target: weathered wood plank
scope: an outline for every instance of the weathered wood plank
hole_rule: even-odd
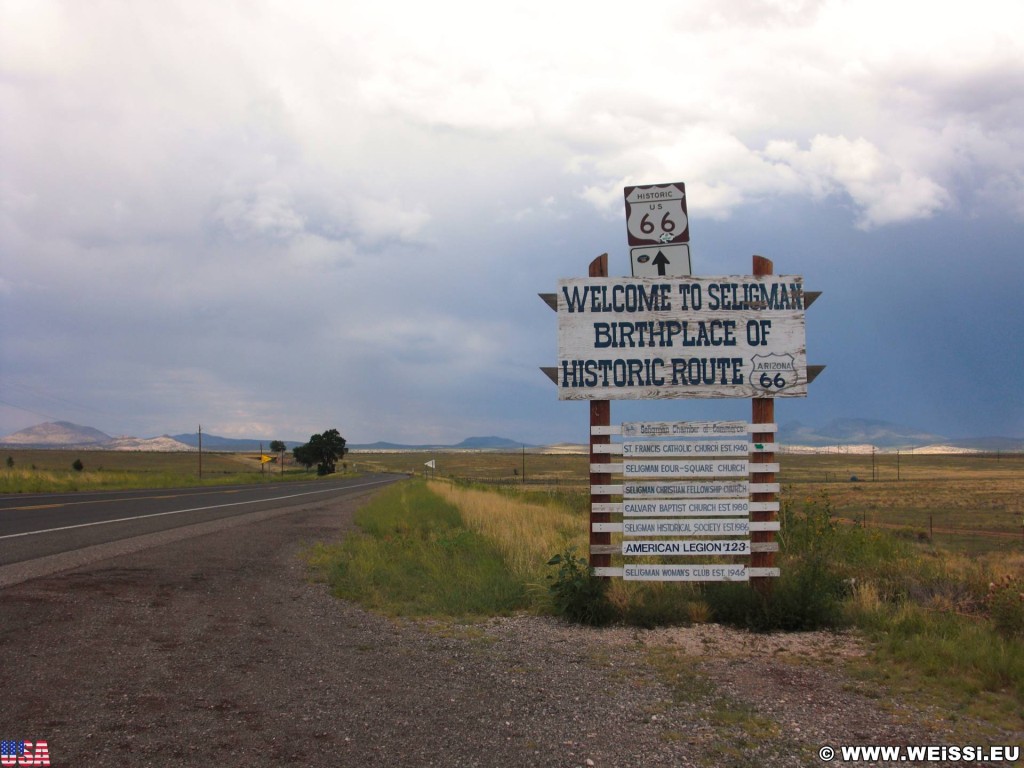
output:
[[[590,472],[622,473],[626,478],[647,477],[727,477],[747,475],[751,473],[779,473],[779,463],[754,463],[739,459],[725,460],[672,460],[627,461],[623,463],[591,464]]]
[[[660,279],[620,278],[573,278],[558,281],[558,386],[560,399],[575,400],[807,396],[806,350],[802,277],[786,276],[740,276]]]

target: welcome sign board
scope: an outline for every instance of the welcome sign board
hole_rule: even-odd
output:
[[[643,278],[571,278],[559,280],[557,296],[558,330],[557,382],[560,400],[789,397],[807,395],[807,376],[803,281],[801,276],[771,275],[661,279]]]

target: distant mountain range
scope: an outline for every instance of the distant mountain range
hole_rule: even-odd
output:
[[[228,452],[259,451],[261,447],[265,451],[269,451],[270,440],[264,440],[240,438],[228,438],[205,433],[202,436],[202,447],[204,451],[221,451]],[[171,436],[171,438],[193,449],[198,450],[199,442],[198,433],[185,433]],[[289,450],[304,443],[298,441],[283,441]]]
[[[781,423],[776,438],[778,442],[786,445],[815,447],[849,445],[872,445],[882,449],[912,448],[941,445],[962,449],[990,452],[997,451],[1024,451],[1024,439],[1001,437],[981,437],[956,439],[885,421],[863,419],[843,418],[834,420],[819,428],[808,427],[798,422]]]
[[[45,449],[74,448],[100,450],[181,451],[199,450],[199,433],[187,433],[149,438],[113,437],[97,429],[64,421],[40,424],[0,438],[0,447]],[[406,445],[383,442],[368,444],[349,444],[349,450],[407,451],[416,450],[519,450],[524,447],[523,443],[499,437],[470,437],[455,445],[428,444],[424,445]],[[201,438],[203,451],[245,452],[250,451],[269,451],[269,440],[230,438],[204,433]],[[300,441],[283,441],[289,450],[304,443]]]
[[[193,450],[192,448],[168,436],[143,439],[132,437],[113,437],[97,429],[74,424],[69,422],[60,421],[41,424],[14,433],[0,439],[0,445],[12,448],[36,448],[43,449],[76,448],[100,450],[143,451],[161,451],[168,452]]]
[[[385,442],[379,442],[367,444],[354,444],[350,446],[350,450],[381,451],[443,450],[519,450],[536,447],[531,445],[501,437],[491,436],[484,437],[470,437],[455,445],[433,444],[424,444],[410,445]]]
[[[1024,438],[988,437],[953,439],[885,421],[846,418],[834,420],[823,427],[815,428],[794,422],[781,425],[777,437],[777,442],[787,446],[806,446],[812,448],[831,446],[874,446],[880,449],[906,449],[930,446],[946,446],[962,450],[1015,452],[1024,451]],[[162,451],[190,451],[198,449],[198,434],[191,433],[149,438],[113,437],[95,428],[61,421],[41,424],[0,438],[0,445],[12,448],[73,448],[111,450]],[[387,442],[348,445],[351,451],[440,451],[444,450],[513,451],[539,448],[514,440],[495,436],[469,437],[458,444],[402,444]],[[204,450],[235,452],[269,450],[269,440],[227,438],[203,433],[202,446]],[[295,441],[284,441],[289,450],[302,443]]]

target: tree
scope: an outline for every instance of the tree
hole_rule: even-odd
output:
[[[271,452],[277,453],[280,457],[280,469],[282,476],[284,473],[284,453],[286,450],[286,444],[280,440],[272,440],[269,447]]]
[[[308,468],[317,463],[317,474],[320,476],[335,473],[337,461],[347,453],[346,441],[339,433],[337,429],[330,429],[321,434],[313,434],[307,443],[292,450],[296,462],[301,464]]]

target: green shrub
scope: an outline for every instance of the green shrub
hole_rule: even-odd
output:
[[[1006,573],[1004,577],[990,584],[985,600],[985,606],[996,629],[1003,635],[1009,637],[1024,637],[1024,577]]]
[[[547,576],[551,583],[549,589],[556,613],[578,623],[594,626],[606,625],[612,620],[614,612],[607,598],[607,580],[594,576],[586,559],[577,556],[573,547],[561,554],[557,554],[546,563],[550,566],[559,566],[557,576]]]
[[[833,520],[831,503],[826,499],[808,500],[798,509],[788,502],[780,508],[779,561],[781,575],[772,581],[769,590],[764,593],[753,590],[748,583],[709,583],[704,586],[704,595],[715,621],[758,631],[784,630],[797,631],[839,627],[845,623],[842,602],[847,590],[843,566],[845,550],[859,548],[860,542],[846,540],[849,529],[844,530]]]
[[[699,589],[689,582],[620,582],[611,582],[609,597],[618,619],[626,625],[647,628],[667,626],[684,626],[694,623],[695,618],[707,620],[709,616],[706,607],[700,600]]]

